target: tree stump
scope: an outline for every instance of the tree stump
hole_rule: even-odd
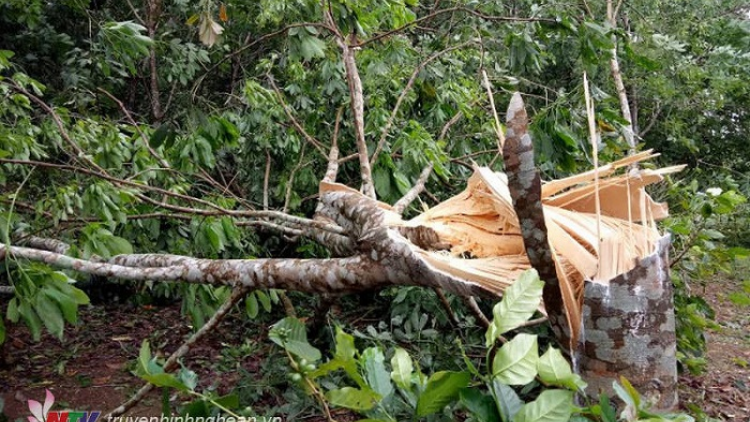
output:
[[[672,282],[669,276],[668,254],[670,239],[668,235],[660,240],[655,252],[639,261],[633,269],[612,279],[607,283],[585,282],[582,337],[578,347],[577,364],[579,373],[589,384],[587,392],[592,395],[603,391],[613,398],[612,382],[622,376],[626,377],[645,399],[654,403],[653,409],[661,411],[674,410],[678,404],[677,393],[676,340]]]

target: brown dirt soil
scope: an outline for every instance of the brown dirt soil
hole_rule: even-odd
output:
[[[708,284],[702,296],[716,312],[716,321],[721,328],[707,331],[708,352],[706,357],[707,365],[705,373],[699,376],[684,375],[680,377],[680,398],[684,408],[692,404],[702,409],[708,417],[721,421],[750,422],[750,306],[733,303],[729,298],[732,292],[742,292],[742,285],[737,281],[720,278]]]
[[[5,416],[10,421],[25,421],[29,414],[27,399],[43,401],[46,387],[56,396],[56,409],[93,410],[108,411],[129,398],[143,383],[131,372],[142,341],[149,338],[153,353],[156,349],[163,355],[171,353],[190,332],[189,320],[180,314],[180,307],[176,304],[164,307],[122,305],[116,306],[93,306],[80,309],[78,326],[67,328],[64,343],[45,333],[39,343],[32,342],[28,330],[22,325],[11,330],[0,357],[0,393],[5,405],[0,420]],[[680,397],[684,408],[692,404],[704,410],[708,416],[720,421],[750,422],[750,307],[737,305],[728,300],[729,294],[742,288],[738,282],[721,280],[721,288],[708,288],[704,297],[716,311],[716,318],[722,329],[708,332],[707,372],[699,376],[684,375],[680,377]],[[222,348],[244,344],[248,335],[242,321],[229,316],[216,330],[193,349],[184,360],[199,374],[200,388],[210,384],[221,394],[229,393],[241,377],[236,370],[220,371],[215,363],[220,360]],[[270,347],[264,327],[261,335],[251,339],[256,346],[256,354],[240,360],[241,369],[259,376],[259,366]],[[127,416],[153,416],[161,414],[161,394],[153,390],[150,395],[135,408],[127,412]],[[336,416],[341,420],[355,420],[354,415],[344,413]],[[279,397],[263,397],[263,401],[278,404]]]
[[[45,389],[49,389],[55,397],[55,409],[92,410],[108,411],[125,401],[143,384],[132,372],[142,340],[150,339],[152,353],[158,352],[163,356],[174,351],[191,331],[188,318],[180,315],[180,304],[162,307],[122,305],[116,306],[95,306],[79,308],[79,325],[67,328],[63,343],[45,332],[41,341],[34,344],[27,329],[20,325],[11,331],[0,355],[5,361],[0,364],[0,396],[4,401],[4,408],[0,415],[0,422],[4,413],[11,422],[30,416],[27,399],[44,402]],[[239,345],[245,341],[241,322],[229,317],[210,335],[191,350],[186,359],[198,374],[202,389],[208,384],[221,394],[229,393],[240,375],[237,371],[218,372],[212,363],[220,359],[222,348],[229,345]],[[152,391],[146,399],[133,409],[127,412],[126,416],[153,416],[161,414],[162,397],[159,391]],[[260,360],[247,359],[240,364],[243,370],[253,373],[258,371]]]

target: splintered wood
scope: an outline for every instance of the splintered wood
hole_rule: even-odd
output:
[[[546,224],[569,321],[580,321],[584,283],[585,279],[603,283],[634,268],[638,260],[652,253],[661,236],[654,221],[668,216],[666,204],[654,202],[643,187],[663,180],[664,175],[680,171],[684,165],[657,169],[627,169],[632,164],[658,156],[649,150],[598,168],[601,240],[597,235],[597,222],[594,181],[596,172],[591,171],[542,184],[542,199]],[[499,294],[516,279],[519,273],[529,268],[521,235],[504,174],[478,167],[468,183],[466,190],[403,224],[428,226],[437,232],[441,240],[451,245],[450,254],[423,251],[424,258],[436,268],[467,280],[479,283]],[[572,337],[575,342],[578,335],[576,324],[572,324]]]
[[[630,165],[658,156],[649,150],[600,167],[598,171],[598,185],[594,183],[597,173],[593,170],[566,178],[543,183],[542,199],[546,224],[565,306],[568,321],[581,321],[584,280],[603,283],[634,268],[638,261],[652,253],[661,237],[655,222],[668,216],[666,204],[656,202],[645,192],[645,186],[661,181],[664,175],[682,170],[684,165],[657,169],[635,169]],[[418,254],[434,269],[482,287],[499,295],[530,267],[508,187],[506,175],[484,167],[477,167],[464,191],[406,222],[385,203],[378,204],[386,213],[385,224],[396,229],[427,227],[438,235],[440,244],[449,246],[440,251],[417,248]],[[321,183],[321,191],[354,190],[336,183]],[[579,324],[570,324],[573,345],[578,339]],[[599,187],[600,215],[596,214],[595,188]]]

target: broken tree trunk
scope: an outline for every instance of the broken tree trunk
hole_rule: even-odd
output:
[[[622,262],[622,250],[628,247],[632,237],[597,234],[600,238],[597,243],[598,263],[596,273],[600,280],[585,280],[582,319],[572,320],[569,312],[563,312],[563,292],[558,278],[560,264],[555,271],[555,259],[548,238],[542,203],[542,189],[538,173],[534,164],[532,141],[527,131],[528,121],[521,97],[517,92],[510,102],[507,116],[508,124],[504,154],[509,187],[514,209],[517,214],[526,251],[530,264],[537,269],[545,283],[544,300],[556,336],[563,347],[569,342],[575,369],[589,384],[588,395],[604,392],[613,397],[612,384],[624,375],[644,397],[654,400],[656,410],[673,410],[677,404],[676,345],[674,311],[671,282],[668,270],[668,257],[669,237],[664,237],[655,243],[656,251],[634,263],[634,267],[622,273],[617,272],[624,265],[630,266],[631,262]],[[640,210],[653,209],[642,186],[631,189],[640,195],[637,201],[632,201],[629,178],[625,189],[628,193],[625,204],[631,215],[633,206],[640,205]],[[653,217],[642,211],[639,216],[645,228],[654,228]],[[577,341],[567,334],[573,332],[571,324],[582,324],[583,328],[578,333]],[[619,273],[612,278],[601,280],[602,274]],[[580,194],[573,194],[577,202],[582,202]],[[602,214],[596,213],[597,222],[601,223]],[[604,255],[609,253],[619,255],[615,257]]]
[[[674,410],[678,403],[677,392],[676,341],[672,283],[669,274],[668,254],[670,242],[669,236],[665,236],[658,243],[656,251],[638,262],[633,269],[604,283],[590,280],[585,281],[583,312],[583,328],[578,353],[579,373],[588,383],[588,394],[604,392],[613,398],[612,382],[621,376],[625,376],[647,401],[654,402],[654,410]]]

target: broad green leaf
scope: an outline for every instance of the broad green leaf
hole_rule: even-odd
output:
[[[270,312],[272,309],[271,301],[269,297],[266,293],[265,291],[260,290],[256,290],[255,295],[263,308],[266,312]]]
[[[393,386],[390,380],[389,374],[385,367],[384,362],[385,358],[381,350],[375,347],[370,347],[363,352],[360,361],[365,373],[365,377],[369,386],[383,398],[388,397],[393,391]]]
[[[324,41],[313,36],[302,36],[300,39],[300,44],[299,46],[300,52],[304,60],[310,60],[314,58],[321,58],[325,56],[325,51],[326,45]]]
[[[634,409],[639,409],[641,404],[640,395],[637,391],[632,385],[624,376],[620,376],[620,384],[613,382],[613,389],[617,394],[626,404],[631,405]]]
[[[71,284],[67,282],[56,282],[48,284],[58,290],[65,295],[75,301],[78,305],[89,304],[90,301],[86,293]]]
[[[9,301],[6,313],[6,316],[8,320],[14,323],[17,323],[20,315],[18,306],[19,298],[13,297]]]
[[[573,399],[574,393],[566,390],[553,390],[555,389],[542,392],[537,399],[523,406],[513,419],[513,422],[567,422],[570,418],[574,408]]]
[[[582,390],[586,388],[586,384],[579,375],[572,372],[570,365],[563,356],[559,349],[551,347],[540,357],[538,364],[538,371],[540,378],[544,383],[568,388],[573,391]]]
[[[277,344],[283,347],[291,353],[312,362],[320,360],[321,356],[320,351],[316,348],[310,345],[307,339],[306,328],[304,324],[298,319],[293,317],[287,317],[276,323],[271,329],[269,333],[269,338]]]
[[[496,408],[503,422],[511,422],[515,416],[524,404],[513,389],[509,386],[500,382],[496,378],[492,380],[491,391],[495,400]]]
[[[76,323],[77,319],[77,310],[78,304],[70,297],[53,288],[46,288],[42,290],[42,292],[57,303],[66,321],[72,324]]]
[[[391,196],[392,192],[391,185],[391,176],[390,172],[386,169],[382,167],[376,167],[373,172],[373,180],[374,186],[377,192],[379,197],[387,198]]]
[[[112,236],[107,239],[108,243],[107,247],[111,256],[123,254],[133,254],[133,248],[131,244],[125,239],[117,236]]]
[[[497,337],[517,327],[529,319],[539,307],[541,301],[542,291],[544,284],[539,278],[535,270],[531,269],[526,271],[509,287],[505,291],[502,301],[496,305],[493,310],[493,330],[489,330],[485,340],[488,347],[493,344]]]
[[[34,308],[49,332],[56,336],[58,339],[62,339],[64,327],[64,318],[59,306],[47,296],[43,294],[37,294],[35,297],[35,304]]]
[[[238,408],[240,403],[238,394],[231,393],[218,398],[212,401],[218,404],[227,408],[231,409]]]
[[[18,309],[20,315],[23,319],[30,331],[35,342],[40,340],[41,334],[41,330],[42,322],[37,314],[27,301],[21,301],[20,305]]]
[[[537,374],[537,364],[539,359],[538,352],[538,345],[537,336],[523,333],[518,335],[501,347],[493,360],[493,376],[502,383],[510,385],[524,385],[532,381]]]
[[[255,291],[245,297],[246,312],[249,318],[253,319],[257,317],[259,311],[258,302],[256,298]]]
[[[189,388],[178,379],[174,374],[166,373],[158,373],[156,374],[144,374],[139,376],[144,380],[159,387],[165,387],[174,388],[183,391],[189,390]]]
[[[501,420],[493,399],[491,396],[485,394],[476,388],[465,388],[459,391],[459,400],[467,409],[473,418],[474,418],[479,422],[500,422]]]
[[[355,354],[356,350],[354,343],[354,337],[351,335],[343,331],[340,326],[336,326],[336,334],[335,338],[336,342],[336,346],[335,357],[340,360],[345,361],[354,359]]]
[[[425,389],[418,399],[416,412],[418,416],[424,416],[438,412],[445,406],[458,399],[459,391],[467,386],[471,379],[471,374],[467,372],[463,372],[442,371],[434,374],[429,378]]]
[[[198,375],[193,371],[184,367],[178,372],[177,377],[178,381],[183,384],[186,388],[190,390],[194,390],[197,385],[198,379]]]
[[[397,347],[391,360],[392,371],[391,374],[391,379],[395,382],[397,386],[405,390],[411,389],[411,378],[413,367],[412,361],[410,356],[404,349]]]
[[[143,340],[139,353],[139,360],[138,358],[140,368],[144,373],[148,373],[149,363],[151,360],[150,344],[149,344],[148,340]]]
[[[351,387],[344,387],[344,388],[328,391],[325,395],[328,400],[332,405],[346,408],[358,411],[362,411],[372,409],[380,399],[376,392],[363,390]]]

